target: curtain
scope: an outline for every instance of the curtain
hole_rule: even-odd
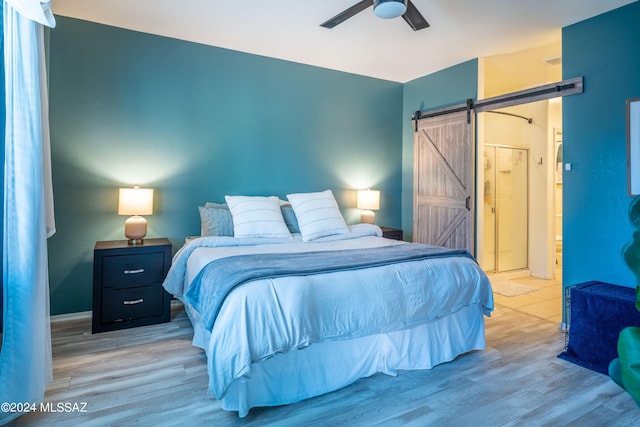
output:
[[[16,12],[28,19],[37,23],[51,27],[55,27],[55,20],[51,9],[50,0],[3,0]]]
[[[53,26],[54,22],[48,3],[35,0],[5,0],[3,4],[6,127],[5,132],[5,143],[3,227],[3,268],[4,328],[0,353],[0,402],[27,402],[38,403],[43,401],[46,384],[52,380],[51,344],[49,314],[48,261],[46,238],[56,232],[53,217],[53,198],[51,188],[50,155],[48,124],[48,104],[44,58],[44,30],[40,23]],[[21,413],[0,412],[0,425],[8,422]]]

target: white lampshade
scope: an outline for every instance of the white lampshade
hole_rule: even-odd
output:
[[[153,189],[145,188],[136,187],[132,188],[123,188],[119,189],[119,194],[118,215],[133,215],[125,221],[125,235],[129,240],[129,242],[135,244],[142,243],[143,239],[146,235],[147,229],[147,220],[139,215],[151,215],[153,212]]]
[[[374,0],[374,14],[378,17],[385,19],[389,19],[396,18],[402,16],[406,12],[407,6],[407,0]]]
[[[153,212],[153,189],[135,187],[133,188],[120,188],[119,193],[118,215],[151,215]]]
[[[380,198],[380,192],[377,190],[370,190],[359,190],[357,197],[357,208],[361,209],[372,210],[379,210]]]
[[[361,218],[361,223],[369,223],[373,224],[375,221],[375,214],[372,210],[379,210],[380,202],[380,192],[377,190],[368,190],[359,190],[357,196],[357,208],[362,209]]]

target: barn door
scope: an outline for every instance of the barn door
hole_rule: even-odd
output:
[[[413,241],[427,243],[452,248],[463,248],[474,254],[474,222],[475,216],[474,203],[475,161],[474,114],[470,114],[470,124],[468,120],[467,111],[461,111],[418,120],[414,142]]]

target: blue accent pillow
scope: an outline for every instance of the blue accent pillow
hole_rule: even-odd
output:
[[[300,233],[298,222],[294,211],[291,205],[287,204],[283,205],[281,203],[281,210],[285,223],[287,227],[291,233]]]
[[[233,224],[231,212],[226,205],[208,203],[204,206],[198,206],[201,220],[201,236],[233,236]]]

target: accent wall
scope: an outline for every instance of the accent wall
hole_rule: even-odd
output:
[[[355,205],[355,188],[373,188],[381,191],[381,207],[376,216],[377,224],[399,227],[401,223],[402,106],[403,86],[397,83],[111,27],[58,16],[56,28],[50,31],[49,61],[50,113],[53,179],[57,232],[49,241],[51,314],[91,310],[93,249],[96,241],[124,239],[124,218],[117,215],[118,187],[138,185],[155,188],[154,213],[148,217],[148,237],[170,237],[176,251],[187,236],[200,234],[198,207],[207,201],[224,202],[224,195],[275,195],[285,198],[287,193],[333,190],[349,224],[360,221]]]
[[[635,286],[635,280],[621,257],[621,249],[631,238],[633,230],[628,219],[628,208],[632,199],[627,192],[626,115],[626,99],[640,97],[640,51],[637,46],[640,39],[640,2],[636,2],[605,14],[586,20],[563,29],[563,78],[584,76],[584,93],[563,98],[563,159],[572,169],[563,173],[563,283],[564,287],[591,280],[595,280],[626,286]]]

